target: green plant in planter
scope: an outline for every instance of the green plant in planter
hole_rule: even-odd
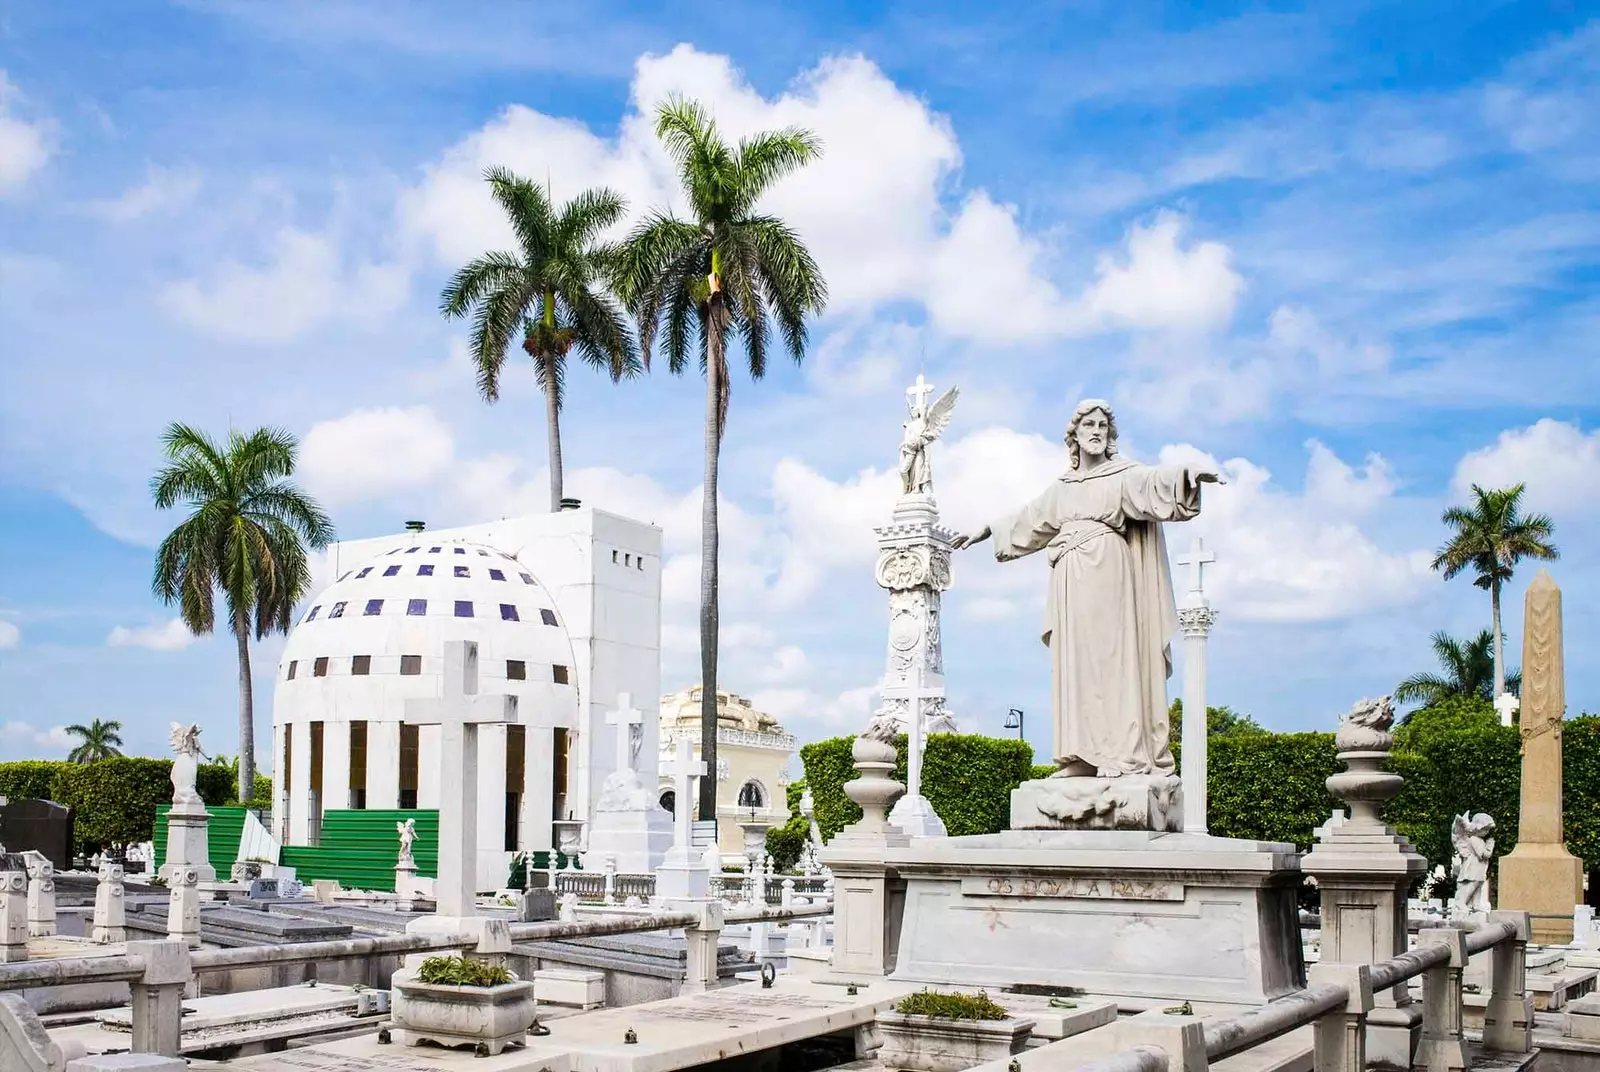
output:
[[[925,990],[903,997],[894,1009],[901,1014],[927,1016],[958,1020],[976,1020],[993,1021],[1007,1019],[1009,1015],[1007,1010],[990,999],[984,990],[975,995]]]
[[[486,988],[514,982],[512,975],[504,966],[464,956],[434,956],[424,960],[418,972],[417,980],[421,983],[431,985],[454,985]]]

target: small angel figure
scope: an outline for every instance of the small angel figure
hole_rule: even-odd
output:
[[[199,744],[200,727],[195,724],[185,725],[173,721],[169,735],[171,746],[175,754],[170,776],[174,788],[173,805],[202,805],[202,800],[196,789],[196,783],[199,759],[206,758]]]
[[[1495,840],[1493,836],[1495,821],[1487,813],[1463,814],[1454,818],[1452,829],[1452,843],[1458,855],[1453,868],[1457,878],[1457,889],[1451,905],[1455,915],[1461,916],[1489,912],[1491,908],[1487,883],[1489,866],[1494,854]]]
[[[414,819],[408,818],[396,823],[400,843],[398,867],[414,866],[412,847],[417,837]]]
[[[927,447],[941,435],[948,424],[959,392],[958,388],[952,387],[930,406],[925,401],[933,389],[919,374],[917,383],[907,391],[909,418],[904,422],[899,465],[903,495],[931,493],[932,479],[927,454]]]

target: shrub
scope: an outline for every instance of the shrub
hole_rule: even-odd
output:
[[[53,784],[58,773],[64,768],[77,765],[58,760],[26,760],[0,763],[0,795],[12,800],[35,799],[51,799]]]
[[[895,1011],[902,1014],[926,1016],[957,1020],[992,1021],[1007,1019],[1009,1014],[1007,1010],[990,999],[985,991],[980,991],[976,996],[961,993],[930,991],[926,989],[903,997],[895,1006]]]
[[[75,809],[75,835],[80,842],[87,844],[126,844],[149,840],[153,836],[156,806],[172,801],[171,760],[133,757],[113,757],[85,765],[63,764],[52,787],[53,800]]]
[[[417,978],[422,984],[464,986],[485,988],[514,982],[513,977],[504,966],[469,957],[459,956],[434,956],[424,960],[419,969]]]
[[[784,825],[771,828],[767,831],[765,840],[766,852],[772,856],[774,868],[780,873],[794,870],[804,849],[808,835],[808,825],[803,817],[794,814]]]
[[[970,735],[934,734],[927,739],[923,764],[922,791],[952,836],[993,833],[1008,827],[1010,791],[1033,775],[1032,751],[1027,742]],[[861,816],[860,808],[843,793],[843,784],[856,776],[851,754],[854,737],[839,737],[806,745],[801,751],[807,785],[811,788],[818,823],[824,838],[829,839]],[[906,776],[907,738],[903,734],[897,738],[897,764],[891,776],[904,783]]]

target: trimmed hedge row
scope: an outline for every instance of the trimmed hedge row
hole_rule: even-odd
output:
[[[79,843],[90,846],[137,843],[153,838],[157,806],[172,801],[171,760],[139,757],[114,757],[87,764],[36,760],[0,763],[0,794],[12,799],[47,799],[74,808],[74,834]],[[213,763],[199,766],[195,785],[205,803],[212,806],[236,804],[236,779],[231,767]],[[255,807],[270,808],[271,779],[257,775]]]
[[[1401,793],[1385,810],[1385,818],[1411,840],[1431,864],[1448,863],[1455,857],[1449,835],[1453,818],[1463,812],[1487,812],[1496,818],[1496,855],[1510,852],[1517,842],[1521,763],[1518,729],[1501,726],[1491,706],[1478,700],[1413,713],[1399,731],[1389,768],[1407,779]],[[1209,828],[1217,836],[1293,843],[1305,851],[1313,844],[1314,832],[1340,804],[1325,788],[1325,779],[1340,769],[1332,733],[1213,733],[1208,744]],[[1021,780],[1045,776],[1051,768],[1032,765],[1031,749],[1020,741],[972,736],[934,735],[928,739],[922,790],[953,835],[996,832],[1008,825],[1009,793]],[[1564,809],[1567,846],[1592,870],[1600,869],[1600,716],[1585,714],[1564,722]],[[802,747],[801,754],[823,835],[829,839],[861,813],[843,793],[843,784],[855,776],[850,754],[852,738],[834,738]],[[904,781],[906,744],[901,736],[894,778]]]

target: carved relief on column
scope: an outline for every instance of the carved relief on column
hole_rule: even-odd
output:
[[[1178,618],[1180,629],[1185,637],[1206,637],[1217,616],[1216,612],[1207,607],[1183,607],[1178,609]]]
[[[932,504],[919,501],[910,509],[897,509],[895,523],[876,530],[880,549],[875,575],[876,583],[889,592],[889,622],[884,685],[904,686],[918,668],[928,676],[942,676],[941,593],[951,586],[950,534],[939,525]],[[926,700],[923,713],[928,732],[955,732],[955,724],[942,699]],[[876,711],[877,716],[891,715],[909,725],[906,699],[886,699]]]

